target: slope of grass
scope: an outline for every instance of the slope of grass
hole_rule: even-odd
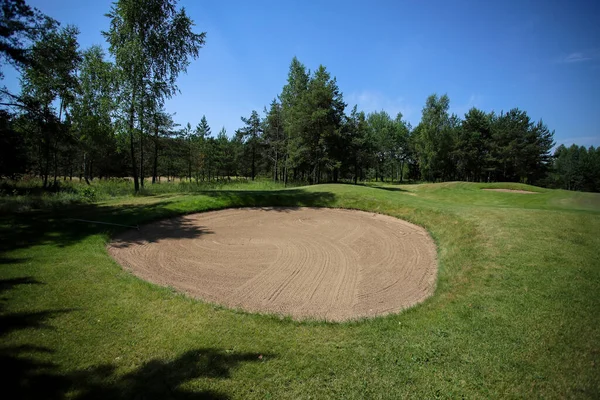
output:
[[[265,398],[488,398],[492,397],[599,398],[600,288],[600,195],[538,189],[536,196],[482,191],[490,185],[451,183],[438,185],[380,186],[321,185],[283,190],[220,190],[187,194],[121,198],[46,212],[12,214],[0,219],[1,360],[6,373],[4,391],[32,398]],[[229,207],[264,206],[268,205],[342,207],[369,210],[403,218],[427,228],[438,245],[439,271],[437,293],[423,304],[395,315],[352,323],[295,322],[288,319],[242,313],[207,304],[140,280],[122,270],[105,252],[105,243],[118,228],[75,222],[70,217],[133,225],[178,214]]]
[[[59,179],[56,186],[51,186],[49,190],[43,188],[43,181],[38,178],[29,178],[17,181],[0,180],[0,215],[19,212],[59,209],[67,206],[109,200],[115,198],[133,197],[132,180],[124,178],[96,179],[87,183],[83,180],[76,179],[72,180]],[[183,180],[167,181],[165,177],[158,184],[151,184],[149,179],[145,180],[145,185],[135,196],[140,197],[174,194],[190,194],[216,190],[271,190],[284,188],[284,184],[265,178],[253,180],[241,177],[232,177],[218,180],[206,181],[191,181]],[[287,187],[293,187],[298,185],[289,182]]]

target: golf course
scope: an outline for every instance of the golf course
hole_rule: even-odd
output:
[[[217,399],[402,398],[596,398],[600,397],[600,194],[547,189],[515,183],[446,183],[403,185],[372,183],[362,185],[328,184],[288,188],[249,182],[245,187],[225,185],[217,190],[127,196],[4,213],[0,218],[0,354],[4,368],[4,393],[18,393],[20,398],[126,399],[213,398]],[[151,244],[170,243],[151,257],[138,252],[128,252],[129,262],[159,258],[167,248],[173,260],[190,245],[175,247],[177,240],[194,240],[194,233],[172,225],[159,229],[161,222],[197,218],[225,209],[275,213],[271,208],[310,212],[315,224],[298,239],[318,242],[323,228],[332,236],[345,228],[347,210],[360,210],[373,218],[398,218],[411,229],[423,228],[433,247],[435,266],[431,290],[414,302],[371,317],[365,312],[354,318],[328,318],[325,310],[301,315],[285,308],[251,312],[235,304],[202,295],[207,291],[186,290],[184,285],[149,279],[113,259],[109,246],[117,239],[144,232],[145,226],[154,226]],[[296,245],[293,230],[276,231],[279,248]],[[317,221],[328,208],[342,216],[321,228]],[[234,257],[241,272],[259,256]],[[316,265],[340,252],[322,250],[324,259],[314,258]],[[286,216],[268,216],[273,230]],[[258,302],[246,285],[247,298]],[[203,253],[199,247],[194,254],[200,259]],[[188,285],[203,281],[197,276]],[[211,220],[200,220],[208,228]]]

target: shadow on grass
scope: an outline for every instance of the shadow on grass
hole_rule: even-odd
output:
[[[262,362],[273,357],[272,355],[265,355],[254,353],[229,353],[213,348],[199,348],[186,352],[172,360],[165,360],[155,359],[145,363],[140,367],[129,373],[121,375],[114,379],[115,367],[108,365],[99,366],[91,370],[77,372],[68,376],[73,388],[82,394],[74,398],[81,399],[220,399],[225,399],[229,398],[228,394],[210,390],[191,391],[180,388],[184,383],[201,378],[226,379],[230,377],[230,372],[244,362]]]
[[[9,398],[30,399],[62,399],[66,397],[84,400],[93,399],[225,399],[229,398],[228,394],[210,390],[189,391],[181,387],[188,382],[204,378],[217,379],[228,379],[233,369],[246,362],[265,362],[275,356],[267,353],[242,353],[228,352],[213,348],[199,348],[185,352],[171,360],[155,359],[146,362],[132,371],[124,373],[118,371],[117,365],[106,364],[80,370],[65,372],[52,360],[55,350],[48,347],[26,344],[0,346],[0,366],[3,372],[3,393],[11,394]],[[74,310],[60,310],[29,313],[1,313],[0,318],[1,324],[0,339],[14,331],[25,329],[50,329],[49,320],[59,314],[72,312]],[[41,284],[29,277],[0,281],[2,291],[10,290],[19,285]]]
[[[44,321],[50,318],[57,315],[73,311],[72,309],[39,311],[33,312],[16,312],[10,313],[4,312],[5,303],[9,300],[3,296],[0,300],[0,338],[14,331],[31,328],[36,329],[54,329]],[[4,295],[5,293],[14,289],[18,286],[25,285],[44,285],[32,277],[24,277],[5,279],[0,280],[0,294]]]
[[[408,192],[407,190],[396,187],[390,187],[376,186],[372,186],[373,188],[378,189],[395,192]]]
[[[395,192],[410,192],[406,190],[399,187],[387,186],[380,186],[376,184],[363,184],[359,183],[356,185],[370,188],[383,190]]]
[[[6,279],[0,280],[0,294],[6,291],[8,291],[19,285],[33,284],[36,285],[42,285],[43,283],[38,281],[32,277],[22,277],[16,278]],[[10,261],[14,261],[16,259],[9,259]]]
[[[271,206],[284,207],[292,209],[302,207],[319,207],[331,205],[335,199],[335,195],[330,192],[310,192],[300,189],[288,189],[286,190],[259,191],[233,190],[205,191],[197,193],[201,195],[226,201],[232,205],[229,207],[266,207]]]
[[[202,235],[212,234],[213,232],[203,227],[195,225],[193,221],[182,216],[157,221],[150,227],[142,226],[137,230],[129,230],[118,236],[115,239],[111,244],[112,247],[121,248],[126,248],[135,244],[140,245],[157,242],[162,239],[172,238],[173,239],[191,239],[196,238]]]
[[[16,264],[23,263],[28,259],[22,258],[20,258],[8,257],[0,255],[0,265],[10,264],[11,265]]]
[[[88,222],[75,221],[71,219],[81,219],[134,226],[163,219],[175,217],[187,213],[233,207],[264,207],[273,206],[293,208],[302,207],[316,207],[332,205],[336,196],[329,192],[309,192],[299,189],[286,190],[246,191],[240,190],[206,191],[193,195],[170,198],[147,204],[113,205],[99,205],[95,204],[75,205],[52,211],[37,211],[7,215],[0,218],[0,265],[17,265],[25,259],[12,259],[1,254],[2,252],[44,244],[62,247],[74,244],[89,236],[101,233],[112,235],[123,230],[123,228]],[[171,224],[170,229],[165,229],[163,234],[175,234],[187,237],[209,233],[201,228],[186,225],[186,218],[176,218],[164,224]],[[157,232],[153,240],[166,237]],[[211,199],[210,203],[201,201],[202,197]]]

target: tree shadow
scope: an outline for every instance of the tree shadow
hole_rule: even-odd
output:
[[[408,190],[397,187],[387,186],[371,185],[362,183],[358,183],[357,186],[361,186],[374,189],[378,189],[383,190],[395,192],[409,192]]]
[[[8,299],[4,297],[0,299],[0,339],[14,331],[31,328],[36,329],[54,329],[46,323],[46,320],[57,315],[73,311],[72,309],[53,310],[49,310],[33,312],[20,312],[4,313],[5,303]],[[21,285],[42,285],[44,284],[30,276],[25,277],[5,279],[0,280],[0,295]]]
[[[8,291],[19,285],[32,284],[39,285],[43,285],[43,283],[37,280],[30,276],[24,277],[5,279],[0,280],[0,294],[3,292]]]
[[[0,255],[0,265],[5,265],[9,264],[12,265],[20,263],[23,263],[28,259],[24,258],[20,258],[8,257]]]
[[[130,230],[116,236],[110,245],[116,248],[126,248],[132,245],[140,245],[150,243],[154,243],[164,239],[192,239],[208,234],[215,233],[204,227],[196,225],[193,220],[186,216],[177,217],[166,219],[155,222],[150,225],[146,225],[140,226],[138,230]]]
[[[70,376],[74,388],[81,394],[75,398],[84,400],[101,399],[130,399],[134,398],[147,399],[226,399],[230,397],[226,394],[210,390],[192,391],[181,388],[184,383],[203,378],[229,379],[232,370],[245,362],[264,362],[274,356],[255,353],[229,353],[213,348],[199,348],[186,352],[172,360],[155,359],[145,363],[140,367],[133,371],[120,376],[115,379],[110,379],[115,373],[115,366],[104,365],[88,371],[81,371]]]
[[[57,315],[74,311],[73,309],[65,309],[61,310],[51,310],[35,312],[20,312],[4,314],[0,315],[0,338],[12,332],[18,330],[31,328],[38,329],[54,329],[52,326],[47,324],[45,320]]]
[[[7,215],[0,218],[0,265],[14,265],[25,260],[12,258],[2,255],[2,252],[39,245],[47,244],[63,247],[74,244],[92,235],[103,233],[111,236],[123,231],[123,227],[116,227],[98,223],[77,221],[73,219],[80,219],[133,226],[175,217],[198,211],[207,211],[205,204],[199,202],[197,206],[186,204],[182,210],[171,206],[178,201],[172,198],[148,204],[106,205],[93,204],[75,205],[56,210],[36,211]],[[310,192],[298,189],[288,189],[286,190],[255,191],[217,190],[198,192],[197,196],[205,196],[218,200],[211,209],[250,207],[286,207],[290,208],[307,207],[320,207],[332,205],[335,200],[335,194],[327,192]],[[165,222],[165,228],[173,233],[179,230],[177,237],[194,237],[198,235],[210,233],[204,229],[187,224],[185,218]],[[153,240],[159,240],[162,236],[157,232]],[[193,195],[185,197],[183,201],[189,200]],[[173,224],[169,230],[169,224]]]
[[[302,207],[324,207],[332,205],[335,200],[335,194],[328,192],[315,192],[298,189],[285,189],[281,190],[262,191],[238,190],[200,191],[198,194],[223,200],[231,203],[231,207],[283,207],[291,209],[296,209]]]
[[[252,362],[266,362],[275,357],[271,354],[247,353],[227,353],[221,350],[212,348],[198,348],[184,353],[171,360],[152,359],[129,373],[121,374],[116,365],[106,364],[69,372],[62,373],[59,365],[54,362],[38,360],[40,356],[52,356],[55,352],[49,348],[27,345],[0,348],[0,365],[2,365],[5,382],[2,392],[15,394],[10,398],[33,399],[62,399],[68,396],[78,400],[109,399],[226,399],[230,397],[227,393],[206,389],[192,390],[182,387],[196,380],[207,379],[229,379],[231,372],[243,363]]]
[[[267,353],[233,352],[212,348],[198,348],[184,352],[173,359],[167,360],[157,358],[148,361],[132,371],[127,372],[119,371],[118,365],[104,364],[85,369],[68,371],[52,360],[55,350],[48,347],[27,344],[7,345],[0,345],[0,366],[3,372],[3,381],[2,392],[15,399],[63,399],[67,397],[84,400],[102,399],[229,399],[227,394],[212,390],[202,390],[194,391],[184,388],[185,385],[200,379],[228,379],[232,371],[247,362],[266,362],[276,356]],[[62,313],[67,313],[74,310],[57,310],[25,313],[4,313],[0,315],[1,337],[15,331],[25,329],[52,329],[48,320]],[[0,288],[5,291],[23,284],[42,284],[29,277],[24,277],[0,281]]]
[[[55,382],[54,376],[49,378],[47,369],[55,366],[51,362],[36,360],[29,355],[34,354],[52,354],[53,350],[45,347],[26,344],[16,345],[8,345],[2,344],[0,348],[0,366],[4,379],[2,387],[3,393],[9,393],[14,398],[34,398],[28,395],[28,386],[39,389],[41,397],[45,397],[48,390],[52,391],[51,383]],[[13,332],[28,329],[54,329],[46,322],[50,317],[67,312],[71,310],[50,310],[34,312],[4,312],[6,298],[2,298],[0,309],[0,339],[5,343],[4,337]],[[44,284],[31,277],[20,277],[0,280],[0,292],[3,293],[14,289],[20,285]]]
[[[377,186],[373,186],[373,188],[378,189],[389,191],[398,192],[410,192],[406,190],[396,187],[387,187]]]

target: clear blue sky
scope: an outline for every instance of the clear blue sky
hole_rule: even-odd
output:
[[[449,94],[452,111],[462,116],[472,105],[487,111],[499,111],[517,107],[525,110],[536,120],[541,118],[554,131],[557,143],[600,146],[600,1],[579,1],[377,1],[199,1],[180,1],[196,24],[196,31],[207,31],[206,45],[178,83],[182,93],[167,103],[168,111],[176,113],[176,122],[196,125],[205,113],[214,135],[224,125],[230,135],[242,125],[240,117],[249,115],[253,109],[260,111],[279,93],[286,80],[290,61],[294,55],[312,71],[322,63],[337,79],[346,103],[368,112],[382,109],[394,115],[400,111],[414,125],[418,124],[425,98],[432,93]],[[80,43],[83,48],[96,44],[106,45],[100,32],[109,28],[109,20],[103,15],[109,10],[111,2],[107,0],[30,0],[27,2],[63,23],[76,25],[81,29]],[[14,74],[7,74],[5,84],[16,86]]]

